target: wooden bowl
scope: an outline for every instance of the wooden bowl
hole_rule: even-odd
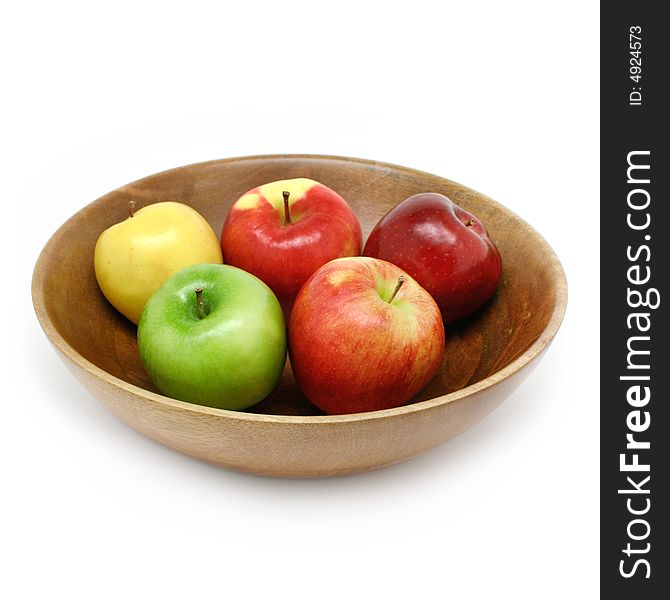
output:
[[[449,439],[477,423],[512,393],[542,356],[560,326],[567,302],[566,280],[559,260],[544,239],[520,218],[496,202],[464,186],[427,173],[383,163],[347,158],[303,155],[234,158],[181,167],[144,178],[109,193],[82,209],[57,230],[41,253],[33,273],[32,292],[37,318],[59,356],[82,384],[121,419],[149,437],[186,454],[233,469],[268,475],[290,477],[318,477],[353,473],[382,467],[408,459]],[[439,372],[432,382],[405,407],[367,413],[336,416],[321,415],[298,391],[288,364],[280,383],[271,396],[245,413],[198,406],[169,398],[158,393],[142,367],[137,350],[136,328],[109,305],[97,286],[93,268],[93,249],[100,232],[126,217],[129,199],[138,206],[174,199],[196,208],[219,234],[229,207],[243,192],[267,181],[296,177],[311,177],[336,190],[349,202],[362,223],[364,238],[382,215],[409,195],[428,191],[441,192],[482,219],[503,257],[503,278],[495,298],[474,316],[447,330],[446,354]]]

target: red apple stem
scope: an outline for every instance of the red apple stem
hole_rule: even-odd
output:
[[[394,290],[388,302],[392,303],[398,292],[402,286],[406,279],[404,275],[400,275]]]
[[[135,209],[135,204],[134,200],[130,200],[128,203],[128,213],[130,218],[134,217]]]
[[[284,204],[284,225],[288,225],[292,223],[289,206],[289,199],[290,193],[287,191],[283,191],[282,193]]]
[[[475,224],[475,222],[473,218],[469,218],[464,224],[465,224],[465,226],[469,227]]]
[[[204,319],[207,315],[206,314],[202,295],[203,289],[199,287],[195,289],[196,299],[200,319]]]

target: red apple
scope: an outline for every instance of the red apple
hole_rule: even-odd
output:
[[[396,266],[374,258],[354,257],[334,260],[319,269],[302,288],[294,304],[289,326],[289,352],[294,375],[300,389],[310,401],[328,414],[344,414],[380,410],[399,406],[407,402],[425,386],[436,373],[444,352],[444,328],[438,307],[430,295],[413,279]]]
[[[360,254],[362,243],[360,223],[345,200],[333,190],[311,179],[300,178],[267,183],[249,191],[236,201],[229,212],[223,227],[221,240],[224,262],[254,274],[271,288],[285,308],[289,306],[306,280],[322,265],[335,258]]]
[[[479,219],[455,204],[444,195],[436,193],[421,193],[406,199],[385,215],[376,225],[368,238],[363,254],[392,262],[407,272],[433,296],[441,310],[444,322],[448,324],[471,314],[485,304],[496,291],[501,273],[501,258],[499,252]]]

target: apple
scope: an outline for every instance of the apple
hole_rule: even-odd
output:
[[[100,289],[109,302],[136,325],[146,302],[166,279],[184,267],[196,263],[222,263],[222,253],[215,233],[205,219],[194,209],[182,203],[168,201],[152,204],[135,211],[133,200],[129,204],[129,216],[125,220],[110,227],[99,236],[94,250],[94,263],[95,273]]]
[[[362,238],[360,223],[347,203],[338,193],[320,183],[305,177],[271,182],[252,189],[239,198],[229,211],[222,230],[221,243],[225,262],[251,272],[269,285],[287,310],[303,284],[320,266],[335,258],[361,254]]]
[[[202,405],[232,410],[242,410],[259,402],[272,391],[284,368],[286,357],[286,331],[281,307],[271,290],[255,276],[229,265],[199,264],[187,267],[168,279],[148,301],[141,316],[137,332],[139,352],[147,373],[162,393],[173,398]]]
[[[438,193],[421,193],[406,199],[386,214],[376,225],[370,234],[363,252],[365,256],[375,257],[394,263],[409,274],[433,296],[441,310],[444,322],[448,324],[469,315],[485,304],[496,291],[501,273],[501,258],[498,250],[479,219],[455,204],[447,197]]]
[[[436,373],[444,353],[445,335],[441,316],[435,301],[415,280],[393,264],[373,258],[353,257],[333,260],[316,271],[303,287],[295,300],[289,323],[289,354],[294,375],[299,388],[311,402],[328,414],[344,414],[379,410],[400,406],[409,400],[425,386]]]

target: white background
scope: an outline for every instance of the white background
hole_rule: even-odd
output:
[[[2,462],[0,596],[4,598],[515,598],[594,598],[598,591],[598,97],[598,6],[596,2],[342,2],[136,2],[17,2],[0,14],[0,54],[2,63],[1,136],[4,349],[0,446]],[[85,391],[58,360],[38,326],[29,297],[31,271],[42,245],[63,221],[93,199],[131,180],[181,164],[239,155],[293,152],[320,153],[380,159],[436,173],[484,192],[516,211],[545,236],[563,260],[571,296],[565,322],[545,359],[519,391],[483,423],[448,444],[407,463],[370,474],[318,481],[273,480],[230,472],[202,464],[153,443],[116,420]]]

